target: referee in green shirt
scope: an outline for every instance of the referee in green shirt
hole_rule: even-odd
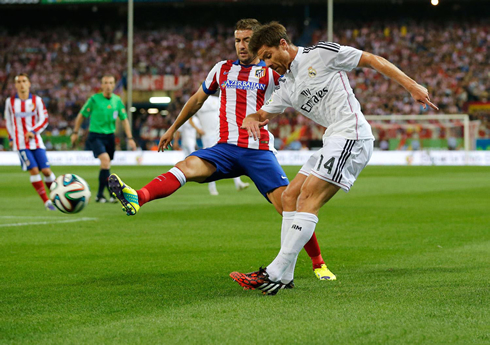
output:
[[[94,157],[100,159],[99,186],[95,202],[104,203],[109,201],[104,196],[104,190],[107,186],[107,182],[110,175],[110,163],[114,156],[115,148],[115,125],[117,117],[121,120],[130,148],[136,150],[136,145],[131,133],[131,130],[124,105],[118,95],[112,94],[115,87],[115,77],[111,75],[106,75],[102,77],[101,84],[102,92],[95,94],[88,99],[75,120],[75,125],[71,139],[72,146],[74,146],[78,139],[78,133],[84,118],[90,117],[89,133],[87,141],[88,146],[93,150]],[[111,202],[118,202],[111,196],[109,200]]]

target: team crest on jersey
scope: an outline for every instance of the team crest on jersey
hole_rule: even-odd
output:
[[[255,76],[260,79],[261,78],[265,76],[265,68],[260,68],[255,71]]]
[[[308,69],[308,75],[311,79],[312,78],[316,77],[317,73],[317,72],[311,65]]]
[[[110,109],[112,108],[111,105],[108,105],[107,108]]]

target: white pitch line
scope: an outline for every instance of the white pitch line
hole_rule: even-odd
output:
[[[86,221],[97,220],[97,218],[93,218],[83,217],[84,218],[70,219],[55,221],[34,222],[18,223],[4,224],[0,224],[0,227],[12,227],[16,226],[37,225],[43,225],[59,223],[69,223],[82,221]]]
[[[19,218],[40,219],[58,219],[57,217],[47,216],[0,216],[0,218],[9,218],[7,219],[15,218]]]

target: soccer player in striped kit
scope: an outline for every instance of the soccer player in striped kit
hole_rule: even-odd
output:
[[[30,174],[30,181],[36,191],[41,198],[47,211],[55,211],[53,204],[49,199],[40,174],[40,170],[44,176],[44,181],[48,189],[55,180],[55,175],[51,170],[47,157],[44,143],[40,134],[48,125],[48,114],[44,103],[40,97],[30,93],[31,84],[27,74],[22,73],[15,76],[15,87],[17,91],[16,96],[7,98],[5,109],[5,116],[9,138],[9,142],[13,146],[13,150],[18,152],[23,171],[28,170]]]
[[[157,177],[141,189],[135,190],[126,184],[115,174],[111,174],[109,181],[109,189],[119,200],[128,215],[135,215],[144,203],[169,196],[188,181],[204,183],[246,175],[250,177],[262,195],[275,206],[276,210],[282,215],[283,210],[281,196],[289,182],[283,170],[276,159],[273,144],[273,135],[265,128],[261,128],[261,141],[255,141],[250,139],[246,130],[240,128],[246,115],[257,111],[271,95],[278,83],[280,75],[265,66],[264,62],[249,53],[248,44],[254,29],[261,25],[256,19],[243,19],[237,22],[235,33],[235,44],[238,60],[229,60],[218,62],[209,73],[199,90],[190,98],[173,124],[162,137],[159,144],[159,151],[163,151],[170,145],[177,130],[202,107],[209,95],[216,93],[220,89],[219,104],[219,136],[218,143],[212,147],[196,151],[167,172]],[[305,244],[305,249],[312,260],[314,274],[321,280],[334,280],[335,276],[328,269],[322,257],[316,237],[312,236],[310,241]],[[289,287],[295,286],[290,282]]]
[[[413,99],[424,106],[428,105],[437,111],[439,109],[430,101],[427,89],[417,83],[384,58],[350,47],[328,42],[322,42],[307,48],[297,47],[291,43],[285,28],[276,21],[256,29],[249,45],[252,54],[256,54],[265,61],[266,65],[283,75],[279,87],[268,101],[259,111],[250,113],[242,124],[242,128],[247,130],[251,137],[262,141],[262,127],[266,125],[270,119],[280,114],[288,107],[293,107],[303,115],[327,128],[323,137],[323,148],[314,154],[302,168],[283,195],[283,208],[293,214],[287,226],[282,225],[281,251],[270,265],[255,272],[247,273],[233,272],[229,275],[244,288],[259,289],[265,293],[273,295],[287,286],[294,276],[294,268],[299,251],[315,232],[319,209],[333,197],[340,188],[348,192],[372,155],[374,138],[369,124],[364,117],[360,105],[351,88],[346,72],[358,67],[367,67],[375,70],[398,83],[411,93]]]

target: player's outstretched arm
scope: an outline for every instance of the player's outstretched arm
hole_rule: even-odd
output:
[[[270,119],[271,119],[278,115],[278,114],[269,113],[261,109],[260,109],[255,113],[251,114],[246,117],[243,122],[241,128],[247,130],[249,137],[253,137],[257,141],[260,137],[260,129],[268,124]]]
[[[427,89],[409,77],[392,63],[382,57],[367,52],[363,52],[359,62],[358,67],[369,67],[381,73],[387,77],[395,81],[406,89],[412,96],[414,100],[423,105],[424,109],[426,109],[426,105],[428,105],[435,110],[440,110],[437,106],[431,102]]]
[[[158,147],[158,152],[163,151],[168,148],[172,141],[175,132],[190,118],[200,109],[206,100],[210,96],[204,92],[201,86],[197,92],[189,98],[189,99],[186,103],[174,122],[161,138]]]

